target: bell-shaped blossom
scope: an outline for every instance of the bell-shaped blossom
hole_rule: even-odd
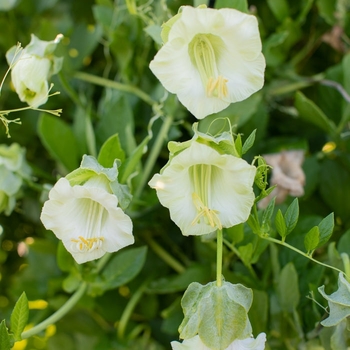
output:
[[[225,350],[265,350],[266,334],[261,332],[256,339],[252,337],[244,339],[237,339],[232,342]],[[201,350],[211,350],[203,343],[198,335],[197,335],[192,338],[185,340],[181,343],[175,341],[171,342],[172,349],[175,350],[194,350],[192,349]]]
[[[52,75],[57,73],[60,69],[62,64],[62,58],[54,57],[53,52],[63,35],[58,35],[54,41],[41,41],[32,34],[31,41],[25,48],[20,51],[17,45],[7,51],[6,57],[11,70],[11,79],[16,92],[22,102],[26,102],[31,107],[36,108],[47,101],[49,93],[49,85],[48,80]]]
[[[155,174],[148,184],[156,190],[160,203],[169,209],[171,218],[181,230],[184,235],[202,235],[210,233],[223,227],[230,227],[246,221],[254,201],[253,185],[256,168],[242,159],[231,154],[223,154],[219,143],[215,149],[210,146],[209,135],[206,145],[198,141],[197,136],[191,141],[181,144],[170,143],[169,149],[173,148],[168,164],[161,170],[160,174]],[[213,139],[214,146],[217,140]]]
[[[230,103],[241,101],[245,99],[262,88],[264,80],[265,60],[261,52],[262,46],[256,17],[233,9],[194,8],[190,6],[182,6],[178,14],[163,25],[162,37],[164,44],[151,62],[149,67],[165,88],[172,93],[177,94],[179,100],[196,118],[201,119],[211,114],[216,113],[228,107]]]
[[[107,252],[114,252],[135,242],[132,233],[132,222],[130,218],[120,207],[121,202],[125,201],[126,189],[117,182],[117,167],[116,162],[113,168],[102,168],[94,158],[89,156],[84,156],[81,167],[63,178],[59,179],[49,193],[49,200],[45,202],[41,215],[41,220],[46,228],[53,231],[57,238],[62,240],[64,245],[78,263],[82,263],[100,258]]]
[[[14,143],[9,146],[5,145],[0,145],[0,213],[4,212],[6,216],[11,214],[16,204],[16,200],[21,196],[21,189],[23,184],[23,180],[30,178],[31,170],[25,159],[25,149],[21,147],[16,143]]]
[[[277,185],[270,194],[258,203],[259,208],[265,208],[272,198],[276,197],[276,204],[283,203],[288,195],[299,197],[304,195],[305,175],[302,166],[304,159],[304,150],[290,150],[288,151],[283,151],[279,153],[265,155],[263,156],[267,164],[272,167],[272,175],[270,181],[271,186]]]

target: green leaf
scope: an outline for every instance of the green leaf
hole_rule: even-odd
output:
[[[247,0],[216,0],[215,3],[215,7],[216,9],[225,8],[232,8],[238,10],[242,12],[248,13],[248,4]]]
[[[320,235],[320,239],[317,247],[319,247],[325,244],[330,238],[333,232],[334,226],[334,213],[332,213],[322,220],[318,226]]]
[[[17,341],[21,340],[21,335],[27,323],[29,315],[28,299],[27,298],[25,292],[23,292],[20,297],[16,303],[12,313],[11,316],[10,323],[11,321],[11,330],[14,335],[16,341]]]
[[[204,4],[204,5],[208,6],[209,0],[194,0],[193,5],[195,7],[197,7]]]
[[[326,158],[322,161],[321,168],[319,172],[320,180],[320,191],[322,198],[332,211],[334,211],[336,216],[339,216],[346,226],[348,226],[350,207],[350,201],[348,200],[350,197],[350,171],[341,163],[341,159],[348,157],[346,153],[341,153],[339,158],[331,159]]]
[[[118,134],[113,134],[115,135],[110,136],[104,143],[101,148],[98,157],[98,161],[103,167],[108,168],[114,167],[113,166],[115,159],[119,159],[122,163],[124,161],[125,157],[125,153],[122,148],[120,143],[119,136]]]
[[[162,29],[161,26],[154,24],[150,24],[152,25],[148,25],[144,30],[157,44],[161,45],[163,42],[162,43],[161,33]]]
[[[147,246],[142,246],[144,247],[133,248],[120,251],[114,256],[103,271],[101,275],[101,279],[91,284],[91,294],[101,294],[105,291],[116,288],[127,283],[133,279],[141,270],[145,262],[147,251]]]
[[[138,146],[130,156],[121,166],[119,170],[120,171],[119,175],[120,181],[120,183],[126,183],[131,175],[135,172],[138,166],[142,156],[145,153],[147,145],[150,139],[150,136],[146,136],[145,138]]]
[[[336,12],[336,4],[337,2],[333,0],[317,0],[316,2],[319,12],[320,16],[330,25],[334,25],[336,21],[335,16],[334,16]]]
[[[287,235],[287,229],[286,225],[285,220],[282,213],[280,209],[279,209],[276,214],[275,221],[275,226],[277,231],[282,238],[284,240]]]
[[[38,124],[38,134],[43,144],[54,159],[62,164],[68,172],[77,168],[78,166],[77,144],[72,129],[64,121],[57,117],[46,114],[41,114]]]
[[[148,292],[160,294],[165,294],[179,292],[185,291],[191,282],[195,282],[202,283],[208,281],[210,278],[210,270],[209,265],[198,264],[188,267],[183,273],[174,275],[166,276],[154,281],[149,285]]]
[[[68,293],[72,293],[78,289],[82,282],[82,279],[80,274],[76,271],[73,271],[63,280],[62,285],[63,290]]]
[[[253,245],[252,243],[248,243],[248,244],[243,246],[239,246],[238,250],[240,254],[240,257],[243,263],[247,266],[251,265],[251,262],[253,254]]]
[[[242,141],[241,136],[242,135],[238,134],[235,141],[235,148],[239,156],[242,156],[243,152],[242,154]]]
[[[0,350],[10,350],[11,348],[11,344],[10,337],[8,333],[7,326],[6,328],[5,320],[1,320],[3,321],[0,324]]]
[[[284,216],[287,231],[286,234],[287,235],[294,229],[298,221],[299,215],[299,207],[298,200],[296,197],[288,208]]]
[[[301,117],[313,124],[324,130],[328,134],[337,134],[336,127],[333,121],[329,119],[324,113],[314,102],[309,99],[301,92],[297,92],[295,98],[295,105]]]
[[[249,136],[244,143],[242,149],[242,155],[244,154],[254,145],[256,133],[256,128]]]
[[[267,3],[269,7],[278,21],[280,22],[284,22],[282,21],[289,16],[289,5],[287,1],[285,0],[277,0],[279,1],[273,0],[267,0]]]
[[[225,349],[231,344],[234,339],[250,337],[250,330],[246,327],[248,320],[248,311],[252,302],[252,290],[247,288],[240,284],[232,284],[228,282],[224,282],[222,286],[218,287],[215,282],[211,282],[203,286],[195,282],[190,284],[183,297],[181,302],[184,314],[184,319],[179,328],[180,338],[187,339],[192,337],[198,334],[205,345],[212,349]]]
[[[63,241],[59,241],[58,243],[57,250],[57,254],[56,256],[57,260],[57,264],[60,269],[65,272],[69,272],[74,265],[74,260],[71,254],[67,251],[62,242]]]
[[[298,279],[298,275],[294,266],[292,262],[290,262],[282,269],[279,277],[277,289],[281,308],[282,310],[287,312],[291,312],[296,309],[296,308],[299,303],[300,296],[299,292]]]
[[[320,232],[318,227],[316,226],[309,230],[304,239],[304,245],[306,250],[308,254],[314,250],[318,246],[320,239]]]
[[[269,203],[267,207],[263,212],[262,217],[262,221],[261,225],[262,229],[264,232],[268,232],[270,227],[270,225],[269,225],[271,217],[274,211],[275,203],[275,196]]]
[[[249,219],[248,217],[247,223],[252,230],[254,234],[260,235],[261,231],[260,225],[258,219],[257,221],[256,217],[251,214],[250,213]]]
[[[100,144],[104,143],[106,139],[118,133],[120,143],[127,156],[130,156],[136,147],[135,136],[134,138],[135,131],[133,110],[129,101],[129,99],[116,90],[106,89],[104,97],[100,100],[99,107],[99,114],[101,115],[101,119],[97,125],[96,130],[96,135]]]

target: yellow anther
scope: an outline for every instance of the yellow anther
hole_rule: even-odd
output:
[[[229,80],[220,75],[215,79],[212,77],[210,77],[207,83],[206,90],[207,96],[210,97],[214,96],[219,98],[221,99],[227,97],[228,93],[227,83],[228,81]]]
[[[209,225],[214,228],[222,229],[222,225],[218,216],[219,212],[215,210],[210,209],[205,205],[204,204],[200,198],[196,193],[192,193],[192,199],[195,206],[198,212],[198,213],[190,225],[194,225],[200,221],[201,217],[208,221]]]
[[[77,243],[76,246],[77,247],[79,251],[88,251],[96,249],[100,247],[102,242],[104,241],[104,237],[84,238],[86,237],[80,236],[76,239],[72,238],[70,242]]]

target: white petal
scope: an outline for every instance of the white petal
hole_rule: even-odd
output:
[[[263,350],[265,349],[266,335],[265,333],[260,333],[256,339],[252,338],[248,338],[241,340],[236,340],[225,350]]]
[[[32,55],[22,55],[13,68],[11,74],[12,81],[16,91],[21,101],[26,102],[33,107],[37,107],[47,101],[48,89],[48,83],[47,81],[51,64],[49,60],[45,58],[38,58]],[[35,93],[34,97],[28,97],[27,90],[29,90]]]
[[[175,350],[195,350],[193,349],[200,350],[210,350],[209,348],[205,346],[201,340],[198,335],[195,336],[189,339],[184,340],[182,343],[178,342],[175,341],[171,342],[172,349]]]

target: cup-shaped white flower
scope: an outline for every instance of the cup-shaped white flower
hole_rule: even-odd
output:
[[[47,102],[49,91],[49,86],[47,80],[51,64],[49,60],[45,58],[39,58],[33,55],[23,54],[12,70],[11,75],[14,88],[18,95],[20,100],[35,108]]]
[[[19,52],[17,45],[8,50],[6,57],[11,70],[11,77],[13,85],[21,101],[26,103],[31,107],[36,108],[47,101],[49,93],[49,87],[48,80],[52,74],[56,74],[60,70],[62,63],[62,58],[56,57],[52,54],[63,35],[58,35],[54,41],[41,41],[32,34],[31,41],[26,48]]]
[[[188,147],[172,157],[167,165],[162,169],[160,174],[155,174],[148,184],[156,190],[160,203],[169,209],[171,218],[178,226],[184,235],[201,235],[210,233],[223,227],[230,227],[246,221],[254,201],[253,185],[256,168],[250,165],[244,160],[230,154],[223,154],[209,146],[193,140]]]
[[[0,213],[3,212],[7,215],[11,214],[16,204],[16,200],[21,196],[21,188],[23,183],[23,179],[30,178],[31,170],[25,158],[25,148],[20,147],[16,142],[8,146],[4,144],[0,145]]]
[[[62,240],[64,245],[78,263],[82,263],[100,258],[107,252],[114,252],[135,242],[132,233],[132,224],[131,220],[118,205],[120,204],[114,190],[119,185],[116,181],[117,168],[103,169],[92,157],[85,157],[80,168],[66,177],[59,179],[49,194],[49,200],[45,202],[41,215],[41,220],[46,228],[52,230],[57,237]]]
[[[232,342],[225,350],[265,350],[266,334],[261,332],[256,339],[251,337],[244,339],[237,339]],[[171,342],[172,349],[175,350],[194,350],[192,349],[201,350],[210,350],[201,340],[198,335],[190,339],[186,339],[181,343],[175,341]]]
[[[218,112],[226,108],[231,103],[243,100],[262,88],[264,80],[265,60],[261,52],[262,46],[256,17],[233,9],[194,8],[189,6],[183,6],[180,13],[168,21],[163,27],[162,37],[165,42],[150,64],[150,68],[166,89],[172,93],[177,94],[179,100],[196,118],[201,119],[208,115]]]

